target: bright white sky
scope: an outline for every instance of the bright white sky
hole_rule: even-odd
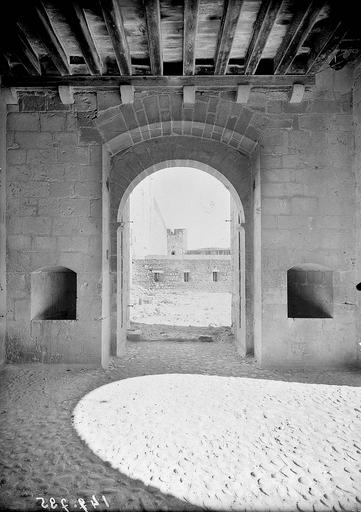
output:
[[[219,180],[205,172],[197,169],[178,167],[160,170],[144,180],[137,186],[141,186],[146,179],[152,179],[154,196],[158,203],[167,228],[187,228],[188,249],[192,249],[215,246],[228,248],[230,244],[230,223],[225,221],[230,218],[230,193]]]

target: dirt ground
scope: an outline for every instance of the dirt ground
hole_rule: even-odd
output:
[[[221,342],[227,340],[232,341],[233,339],[232,332],[230,327],[206,327],[184,326],[161,324],[151,324],[135,322],[131,322],[130,328],[128,331],[128,341],[166,341],[181,342],[192,341],[215,342]]]
[[[339,371],[323,370],[309,372],[260,370],[252,358],[239,358],[229,337],[225,336],[212,343],[193,341],[174,342],[170,341],[129,342],[126,355],[120,359],[114,359],[108,369],[89,369],[79,366],[30,364],[26,365],[8,365],[1,371],[0,412],[0,459],[2,467],[0,481],[0,508],[18,510],[44,510],[38,497],[43,497],[51,511],[50,498],[55,498],[58,510],[65,510],[59,503],[68,504],[69,510],[84,510],[77,499],[83,498],[87,510],[94,510],[90,500],[94,494],[101,503],[97,510],[108,508],[100,499],[104,495],[112,510],[181,510],[198,509],[195,505],[160,491],[157,487],[129,477],[113,468],[94,454],[79,437],[72,424],[74,408],[83,396],[102,385],[136,376],[164,374],[192,374],[243,377],[254,379],[334,385],[339,386],[333,400],[344,403],[348,388],[352,391],[353,400],[352,405],[361,419],[360,393],[361,379],[361,369],[352,369]],[[361,510],[361,484],[356,482],[354,486],[343,490],[345,499],[335,506],[333,496],[322,496],[314,510],[352,510]],[[285,477],[287,484],[283,490],[293,495],[295,509],[307,510],[310,502],[299,496],[297,484],[290,468]],[[360,464],[360,429],[354,431],[355,445],[353,453],[334,453],[344,464],[345,475],[348,467]],[[333,447],[338,450],[337,437],[347,430],[342,419],[334,415],[330,407],[329,422],[334,434]],[[315,387],[310,400],[316,410],[323,403],[322,386]],[[323,435],[323,426],[315,424],[315,435]],[[285,450],[291,453],[294,448],[291,443]],[[292,460],[286,456],[285,461]]]

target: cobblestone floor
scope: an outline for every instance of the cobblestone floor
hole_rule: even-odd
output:
[[[260,370],[252,359],[238,357],[228,337],[215,343],[189,342],[130,342],[126,356],[119,360],[114,360],[107,370],[56,365],[7,365],[1,373],[0,410],[0,460],[2,465],[0,480],[0,508],[18,510],[43,510],[37,497],[43,497],[51,511],[50,497],[55,498],[58,505],[57,510],[63,510],[60,500],[72,510],[82,510],[76,499],[80,497],[85,500],[87,510],[94,510],[90,500],[93,494],[99,499],[103,494],[113,510],[196,510],[195,506],[160,492],[157,488],[146,486],[140,481],[133,480],[115,470],[95,456],[79,438],[72,425],[73,410],[78,401],[89,391],[109,382],[147,374],[190,373],[328,384],[361,387],[361,370],[335,371],[281,371]],[[353,503],[349,510],[361,510],[361,481],[360,477],[360,493],[353,497]],[[319,506],[319,510],[331,510],[326,495]],[[96,510],[107,508],[102,500]],[[320,397],[315,396],[315,405],[317,408]],[[356,456],[361,457],[361,450],[356,448]],[[345,510],[345,504],[333,509]],[[335,432],[339,426],[335,423]]]

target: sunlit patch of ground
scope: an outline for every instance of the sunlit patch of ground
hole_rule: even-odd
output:
[[[132,305],[130,313],[131,320],[138,323],[157,324],[185,326],[208,326],[215,327],[231,325],[231,303],[232,297],[230,293],[214,293],[197,291],[175,290],[156,290],[148,291],[138,288],[133,288],[131,292],[131,301]]]
[[[191,374],[165,374],[133,378],[111,383],[94,390],[83,398],[74,409],[74,425],[79,434],[96,454],[123,473],[190,503],[215,509],[297,510],[358,510],[361,505],[360,473],[361,469],[361,389],[353,387]]]
[[[138,376],[166,374],[198,374],[259,380],[264,379],[267,390],[269,381],[281,381],[287,388],[287,382],[295,382],[315,384],[313,408],[322,407],[322,395],[317,392],[324,384],[342,386],[342,397],[348,388],[361,387],[361,375],[360,368],[327,369],[323,368],[308,370],[298,368],[293,370],[260,369],[253,357],[242,358],[238,355],[230,338],[225,336],[213,343],[160,341],[128,343],[126,353],[120,358],[114,358],[108,369],[87,369],[81,366],[40,364],[6,365],[0,373],[0,510],[44,510],[35,498],[44,497],[50,510],[50,498],[56,499],[58,511],[62,510],[60,499],[65,499],[71,512],[80,510],[78,499],[82,498],[86,502],[88,511],[94,510],[90,500],[94,494],[101,504],[95,511],[104,510],[167,511],[196,510],[197,507],[171,495],[162,493],[156,486],[147,486],[139,480],[133,479],[115,469],[94,454],[80,438],[72,424],[73,411],[79,401],[89,392],[105,384]],[[342,490],[343,497],[341,502],[348,511],[361,509],[353,490]],[[319,500],[315,510],[332,510],[333,496],[331,492]],[[293,484],[297,498],[301,499],[297,478],[289,478],[288,491],[291,495]],[[340,455],[351,461],[343,467],[354,466],[354,454],[349,450]],[[333,422],[331,412],[330,419],[336,431],[340,433],[338,423]],[[259,489],[256,501],[260,502],[263,492]],[[355,394],[353,390],[349,404],[353,406]],[[339,493],[341,484],[337,482],[333,488]],[[106,497],[110,509],[103,503],[102,494]],[[267,479],[268,471],[259,470]],[[274,451],[268,451],[270,458],[274,457]],[[259,512],[263,512],[268,507],[259,507]],[[279,456],[283,457],[280,445]]]

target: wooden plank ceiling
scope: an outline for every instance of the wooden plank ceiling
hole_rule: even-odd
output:
[[[15,0],[3,5],[0,26],[0,72],[3,78],[15,82],[32,77],[45,80],[60,77],[93,77],[107,79],[111,76],[174,76],[183,77],[190,76],[232,75],[311,75],[327,64],[337,68],[360,55],[361,31],[355,24],[358,17],[345,7],[345,3],[317,0],[30,0],[21,3]]]

